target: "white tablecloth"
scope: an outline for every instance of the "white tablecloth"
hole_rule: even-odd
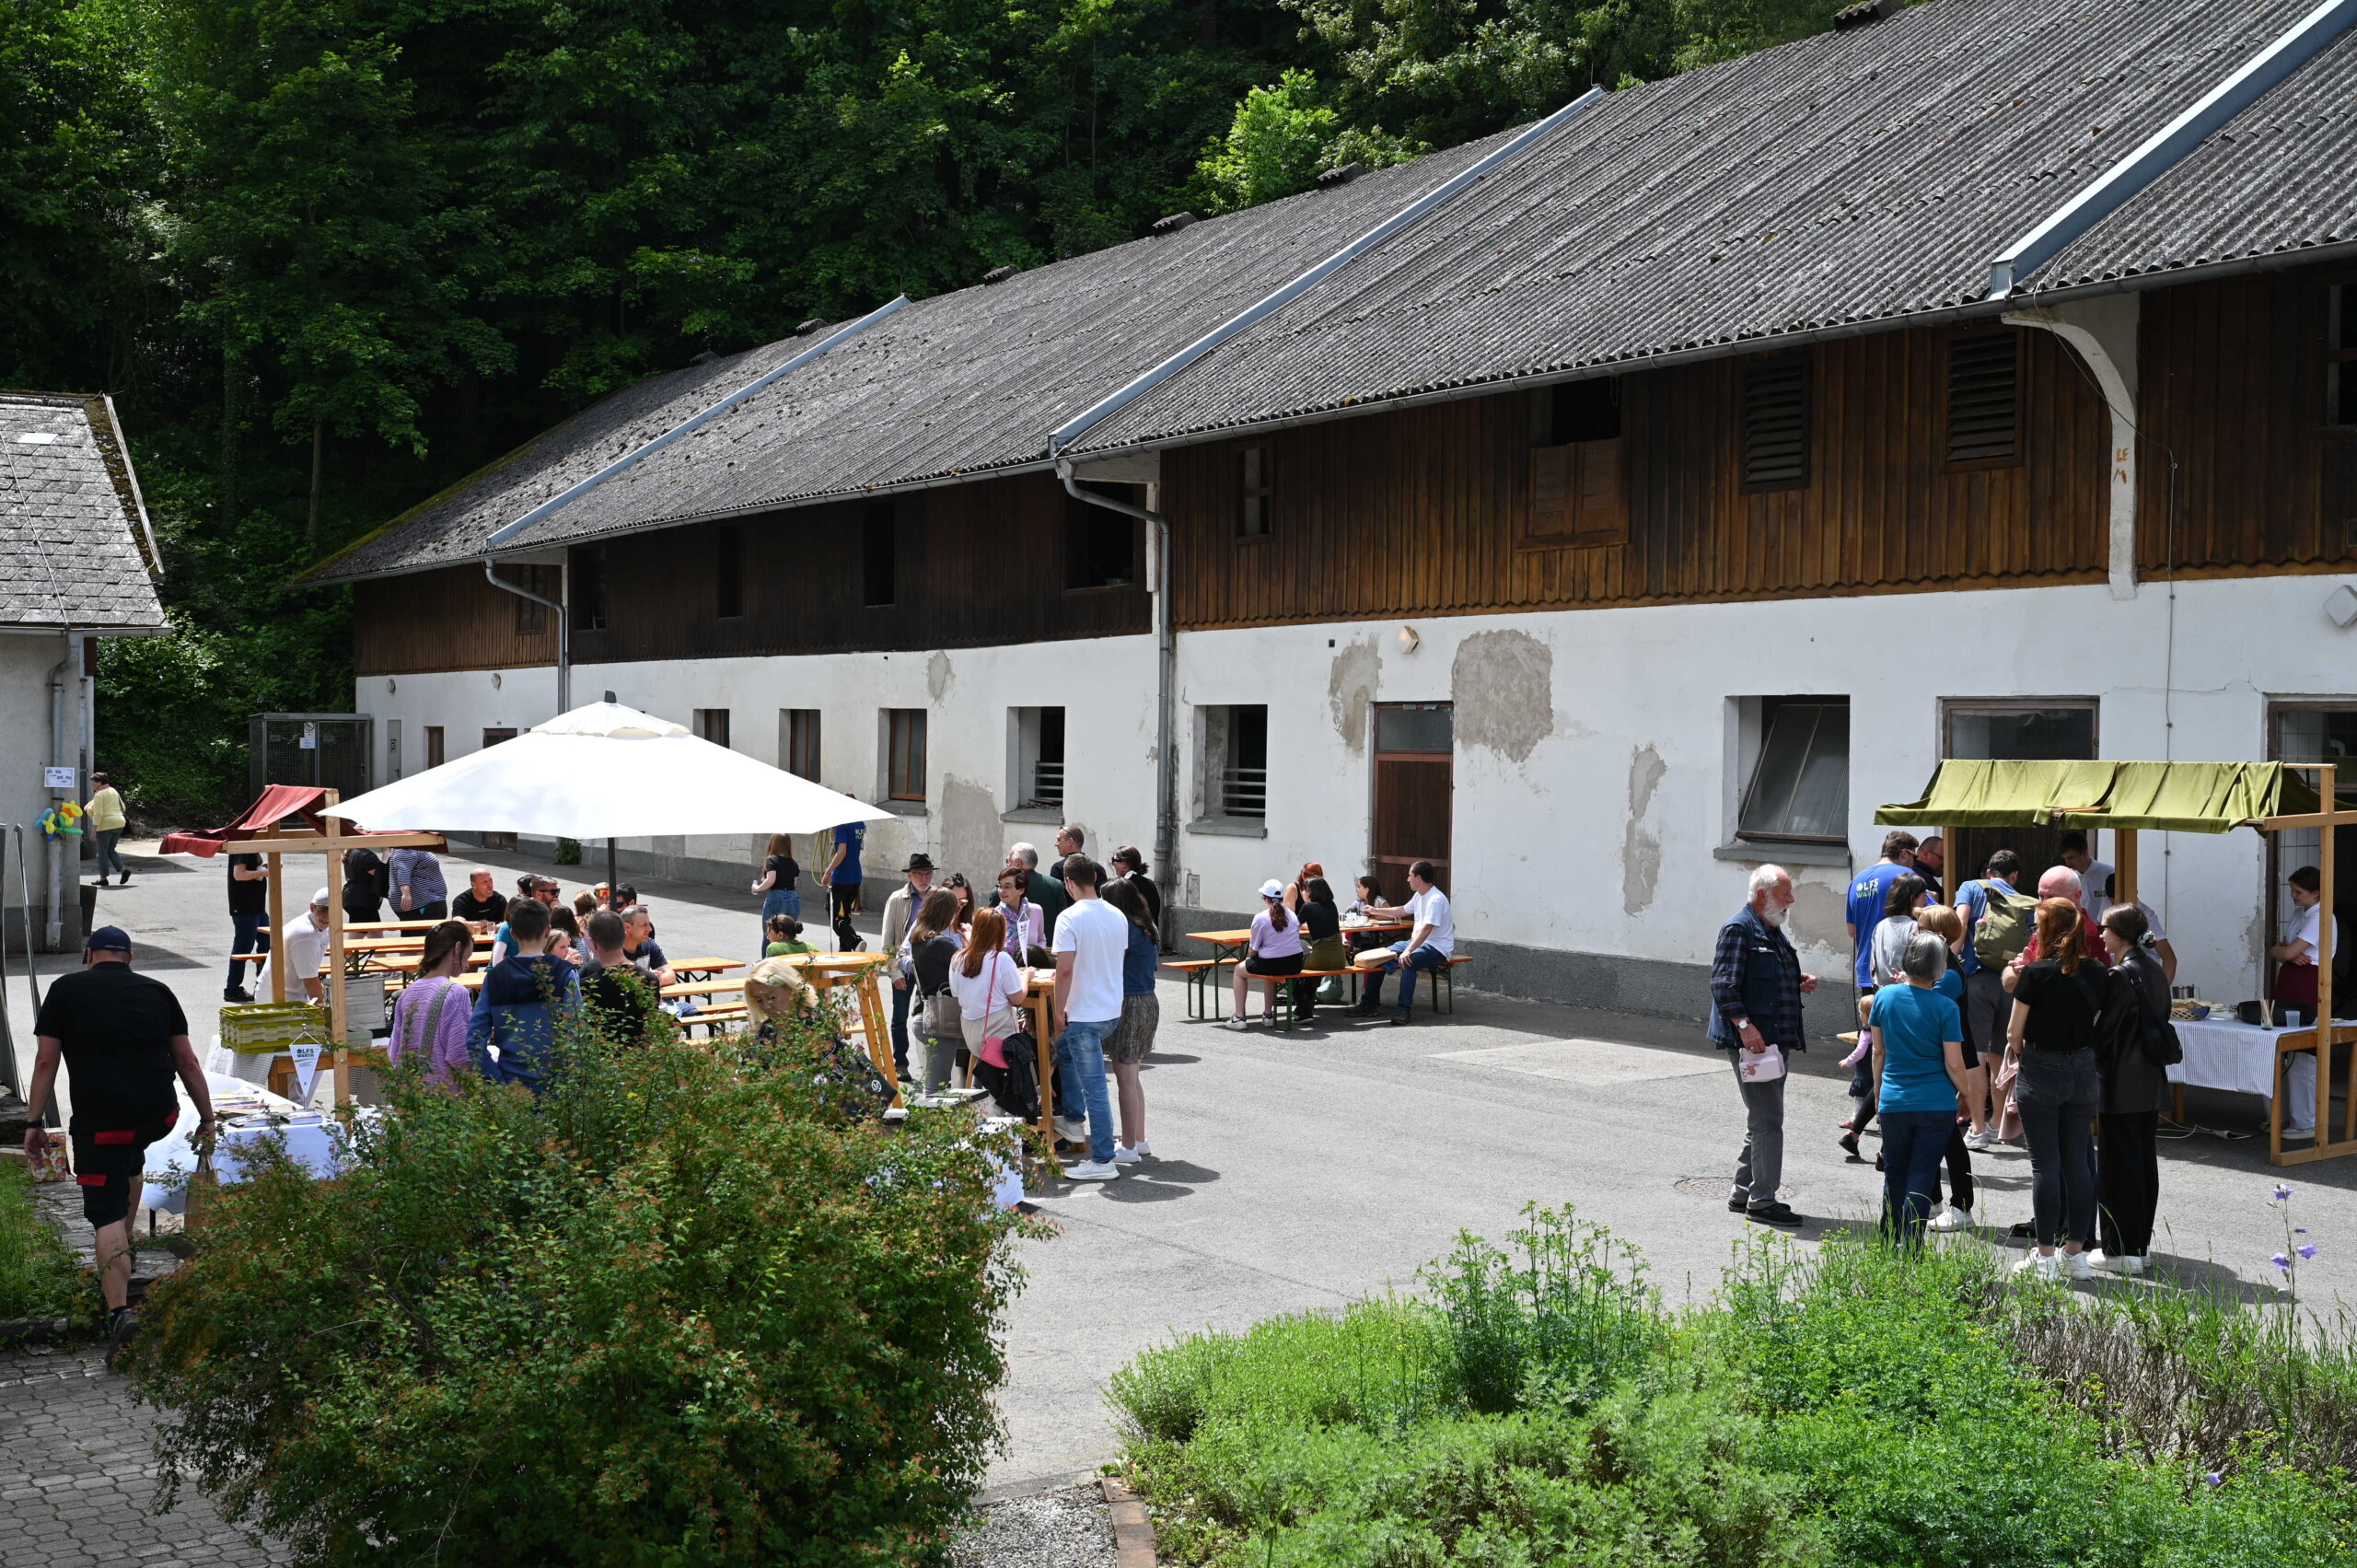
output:
[[[2278,1039],[2284,1034],[2303,1031],[2268,1028],[2214,1016],[2205,1020],[2176,1020],[2175,1027],[2183,1050],[2183,1062],[2166,1070],[2171,1082],[2270,1098]],[[2305,1063],[2293,1063],[2286,1072],[2303,1070]]]
[[[226,1184],[243,1180],[241,1148],[275,1132],[284,1134],[290,1156],[306,1170],[318,1177],[331,1177],[339,1171],[333,1122],[321,1113],[301,1110],[279,1097],[253,1094],[252,1086],[234,1075],[215,1071],[206,1074],[217,1097],[236,1093],[244,1098],[260,1098],[266,1114],[249,1121],[224,1121],[216,1136],[213,1165],[218,1179]],[[145,1184],[139,1202],[141,1207],[182,1214],[185,1208],[185,1192],[163,1185],[175,1172],[185,1174],[196,1167],[191,1137],[196,1120],[185,1108],[173,1132],[147,1148],[144,1168]],[[253,1058],[267,1064],[269,1057]]]

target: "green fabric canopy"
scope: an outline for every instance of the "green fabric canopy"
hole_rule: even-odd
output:
[[[1943,762],[1919,800],[1884,806],[1875,815],[1877,824],[1959,828],[2060,825],[2085,829],[2139,829],[2220,834],[2248,819],[2320,810],[2315,788],[2277,762],[2031,761],[1953,760]]]

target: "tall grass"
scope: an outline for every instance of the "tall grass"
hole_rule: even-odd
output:
[[[1626,1564],[1630,1568],[1752,1568],[1760,1564],[1933,1564],[1945,1568],[2218,1568],[2357,1563],[2357,1495],[2346,1469],[2353,1379],[2345,1335],[2319,1343],[2214,1296],[2077,1297],[2046,1287],[2016,1288],[1979,1249],[1896,1250],[1875,1241],[1836,1241],[1811,1254],[1765,1237],[1742,1247],[1711,1302],[1674,1314],[1644,1284],[1642,1260],[1566,1210],[1531,1210],[1505,1252],[1470,1237],[1422,1273],[1421,1291],[1262,1323],[1239,1335],[1194,1335],[1144,1354],[1112,1383],[1131,1474],[1155,1504],[1168,1562],[1223,1564]]]
[[[98,1303],[95,1284],[71,1250],[33,1207],[33,1183],[28,1170],[14,1162],[0,1162],[0,1321],[65,1317],[94,1318]]]

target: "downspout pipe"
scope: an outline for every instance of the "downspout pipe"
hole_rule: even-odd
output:
[[[50,765],[57,767],[69,766],[68,726],[64,684],[71,666],[75,662],[73,634],[70,628],[64,631],[64,653],[49,675],[51,723]],[[47,951],[62,951],[64,943],[64,879],[66,874],[63,834],[48,838],[46,857],[48,876],[47,904],[44,923],[44,941]],[[50,789],[52,804],[58,792]]]
[[[528,601],[549,608],[556,616],[557,644],[556,714],[570,713],[570,663],[569,564],[560,568],[560,596],[553,599],[535,593],[500,576],[493,558],[487,556],[482,560],[486,577],[493,585]]]
[[[1175,726],[1175,629],[1172,601],[1172,539],[1170,519],[1165,515],[1086,488],[1076,477],[1072,460],[1059,458],[1055,467],[1065,491],[1075,499],[1145,522],[1154,537],[1154,610],[1157,670],[1156,729],[1157,795],[1155,864],[1160,870],[1166,909],[1178,894],[1177,881],[1177,761],[1173,741]],[[1170,949],[1167,931],[1161,934],[1165,950]]]
[[[2357,23],[2357,0],[2324,0],[2304,17],[1991,261],[1988,298],[2007,300],[2020,283],[2109,214],[2154,183],[2205,140]]]

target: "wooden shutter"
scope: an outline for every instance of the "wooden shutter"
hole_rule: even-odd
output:
[[[1809,432],[1806,359],[1798,354],[1757,358],[1746,363],[1743,386],[1743,488],[1758,492],[1806,488],[1809,482]]]
[[[1615,438],[1531,449],[1530,504],[1522,542],[1531,547],[1624,545],[1627,538],[1627,510],[1621,477],[1620,441]]]
[[[1945,452],[1948,465],[1998,465],[2019,460],[2019,335],[2016,330],[1990,333],[1953,333],[1948,340],[1948,373],[1946,382]]]

